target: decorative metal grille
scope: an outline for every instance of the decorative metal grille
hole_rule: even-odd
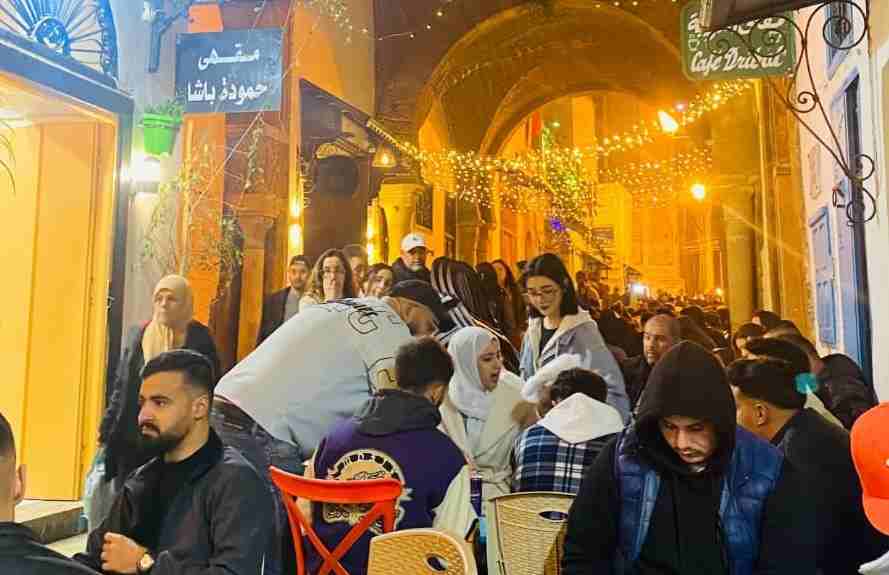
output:
[[[819,31],[829,50],[831,58],[836,58],[862,44],[868,36],[869,22],[869,0],[832,0],[816,5],[808,16],[797,21],[792,15],[777,14],[745,24],[762,36],[754,41],[748,36],[740,35],[735,26],[712,31],[708,37],[710,52],[718,56],[726,54],[732,44],[726,36],[730,35],[740,38],[762,68],[762,59],[774,55],[774,48],[790,44],[782,30],[774,26],[760,26],[767,20],[782,20],[790,23],[798,41],[798,58],[789,81],[785,83],[773,78],[765,78],[790,112],[798,121],[832,157],[851,185],[850,193],[846,195],[834,189],[834,206],[844,210],[849,225],[859,225],[870,221],[876,216],[876,204],[873,194],[867,189],[875,172],[875,163],[872,157],[862,153],[850,156],[844,143],[846,135],[832,124],[829,109],[830,103],[825,103],[818,89],[819,84],[814,71],[816,67],[812,59],[813,41]],[[818,123],[827,131],[824,137],[817,128]]]
[[[80,62],[116,79],[118,74],[117,38],[109,0],[0,0],[0,28],[29,39],[55,51],[64,56]]]

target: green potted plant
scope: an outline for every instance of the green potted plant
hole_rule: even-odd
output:
[[[171,100],[161,105],[147,107],[142,117],[141,125],[143,129],[144,149],[147,154],[156,156],[169,155],[173,149],[177,133],[181,124],[184,111],[184,106],[180,100]]]

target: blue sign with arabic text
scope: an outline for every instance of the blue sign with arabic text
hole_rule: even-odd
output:
[[[269,28],[212,33],[180,34],[177,41],[176,94],[185,104],[185,113],[219,113],[277,111],[281,110],[282,90],[282,55],[283,31],[278,28]]]

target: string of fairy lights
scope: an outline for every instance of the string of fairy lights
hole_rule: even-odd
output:
[[[667,160],[639,162],[613,167],[600,171],[597,178],[591,177],[587,165],[616,153],[634,150],[656,141],[659,136],[688,127],[708,113],[717,110],[750,89],[752,84],[745,80],[716,83],[686,104],[677,104],[672,110],[671,120],[676,123],[674,131],[657,119],[637,124],[623,133],[607,137],[593,145],[581,148],[557,146],[550,126],[544,126],[541,135],[541,150],[531,149],[513,157],[491,156],[453,150],[428,151],[393,137],[379,124],[371,120],[368,126],[401,153],[419,164],[425,179],[448,190],[455,198],[486,207],[503,206],[520,213],[537,212],[566,220],[581,219],[595,204],[595,182],[619,182],[633,194],[637,202],[653,205],[662,205],[673,200],[688,178],[705,175],[712,165],[710,150],[702,149],[679,153]]]
[[[324,15],[328,17],[342,30],[346,33],[346,43],[351,42],[353,34],[357,32],[363,37],[380,41],[399,39],[416,39],[443,27],[449,16],[456,12],[456,6],[463,0],[438,0],[417,25],[400,31],[375,36],[366,26],[356,30],[350,14],[347,0],[301,0],[306,7],[316,8]],[[608,8],[619,8],[627,10],[662,5],[677,5],[679,0],[606,0],[593,3],[593,7],[597,9]]]
[[[690,151],[677,153],[669,159],[628,163],[619,167],[600,170],[599,178],[602,183],[617,182],[633,193],[637,205],[665,205],[675,200],[676,195],[688,189],[691,180],[700,180],[712,169],[713,161],[711,148],[696,148]]]
[[[692,125],[705,115],[718,109],[750,89],[753,84],[745,79],[716,83],[687,103],[678,103],[667,112],[660,112],[659,117],[636,123],[623,132],[602,138],[593,145],[584,147],[564,147],[558,145],[551,126],[544,126],[540,134],[540,149],[531,149],[512,157],[496,157],[454,150],[427,151],[393,137],[372,119],[367,126],[401,153],[418,163],[426,180],[440,186],[458,199],[489,208],[498,206],[522,213],[543,213],[550,222],[554,242],[571,243],[566,222],[586,220],[596,207],[596,183],[619,183],[632,193],[636,204],[656,207],[669,205],[688,184],[689,180],[707,174],[713,166],[712,152],[705,147],[678,153],[667,159],[633,162],[600,170],[594,176],[588,167],[613,155],[640,149]],[[346,34],[345,42],[350,43],[355,32],[370,40],[415,39],[444,27],[462,0],[438,0],[419,24],[409,29],[377,36],[366,27],[356,30],[350,14],[347,0],[301,0],[305,6],[316,8]],[[516,58],[528,58],[550,49],[545,45],[521,47],[518,52],[481,62],[450,74],[440,88],[445,91],[503,62],[514,62]],[[591,3],[596,9],[613,8],[631,9],[654,5],[676,5],[679,0],[606,0]]]

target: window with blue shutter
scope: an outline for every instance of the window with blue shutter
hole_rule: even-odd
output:
[[[814,262],[818,332],[820,342],[832,347],[836,346],[837,340],[835,290],[835,277],[833,261],[833,251],[831,235],[830,219],[827,207],[822,207],[810,223]]]

